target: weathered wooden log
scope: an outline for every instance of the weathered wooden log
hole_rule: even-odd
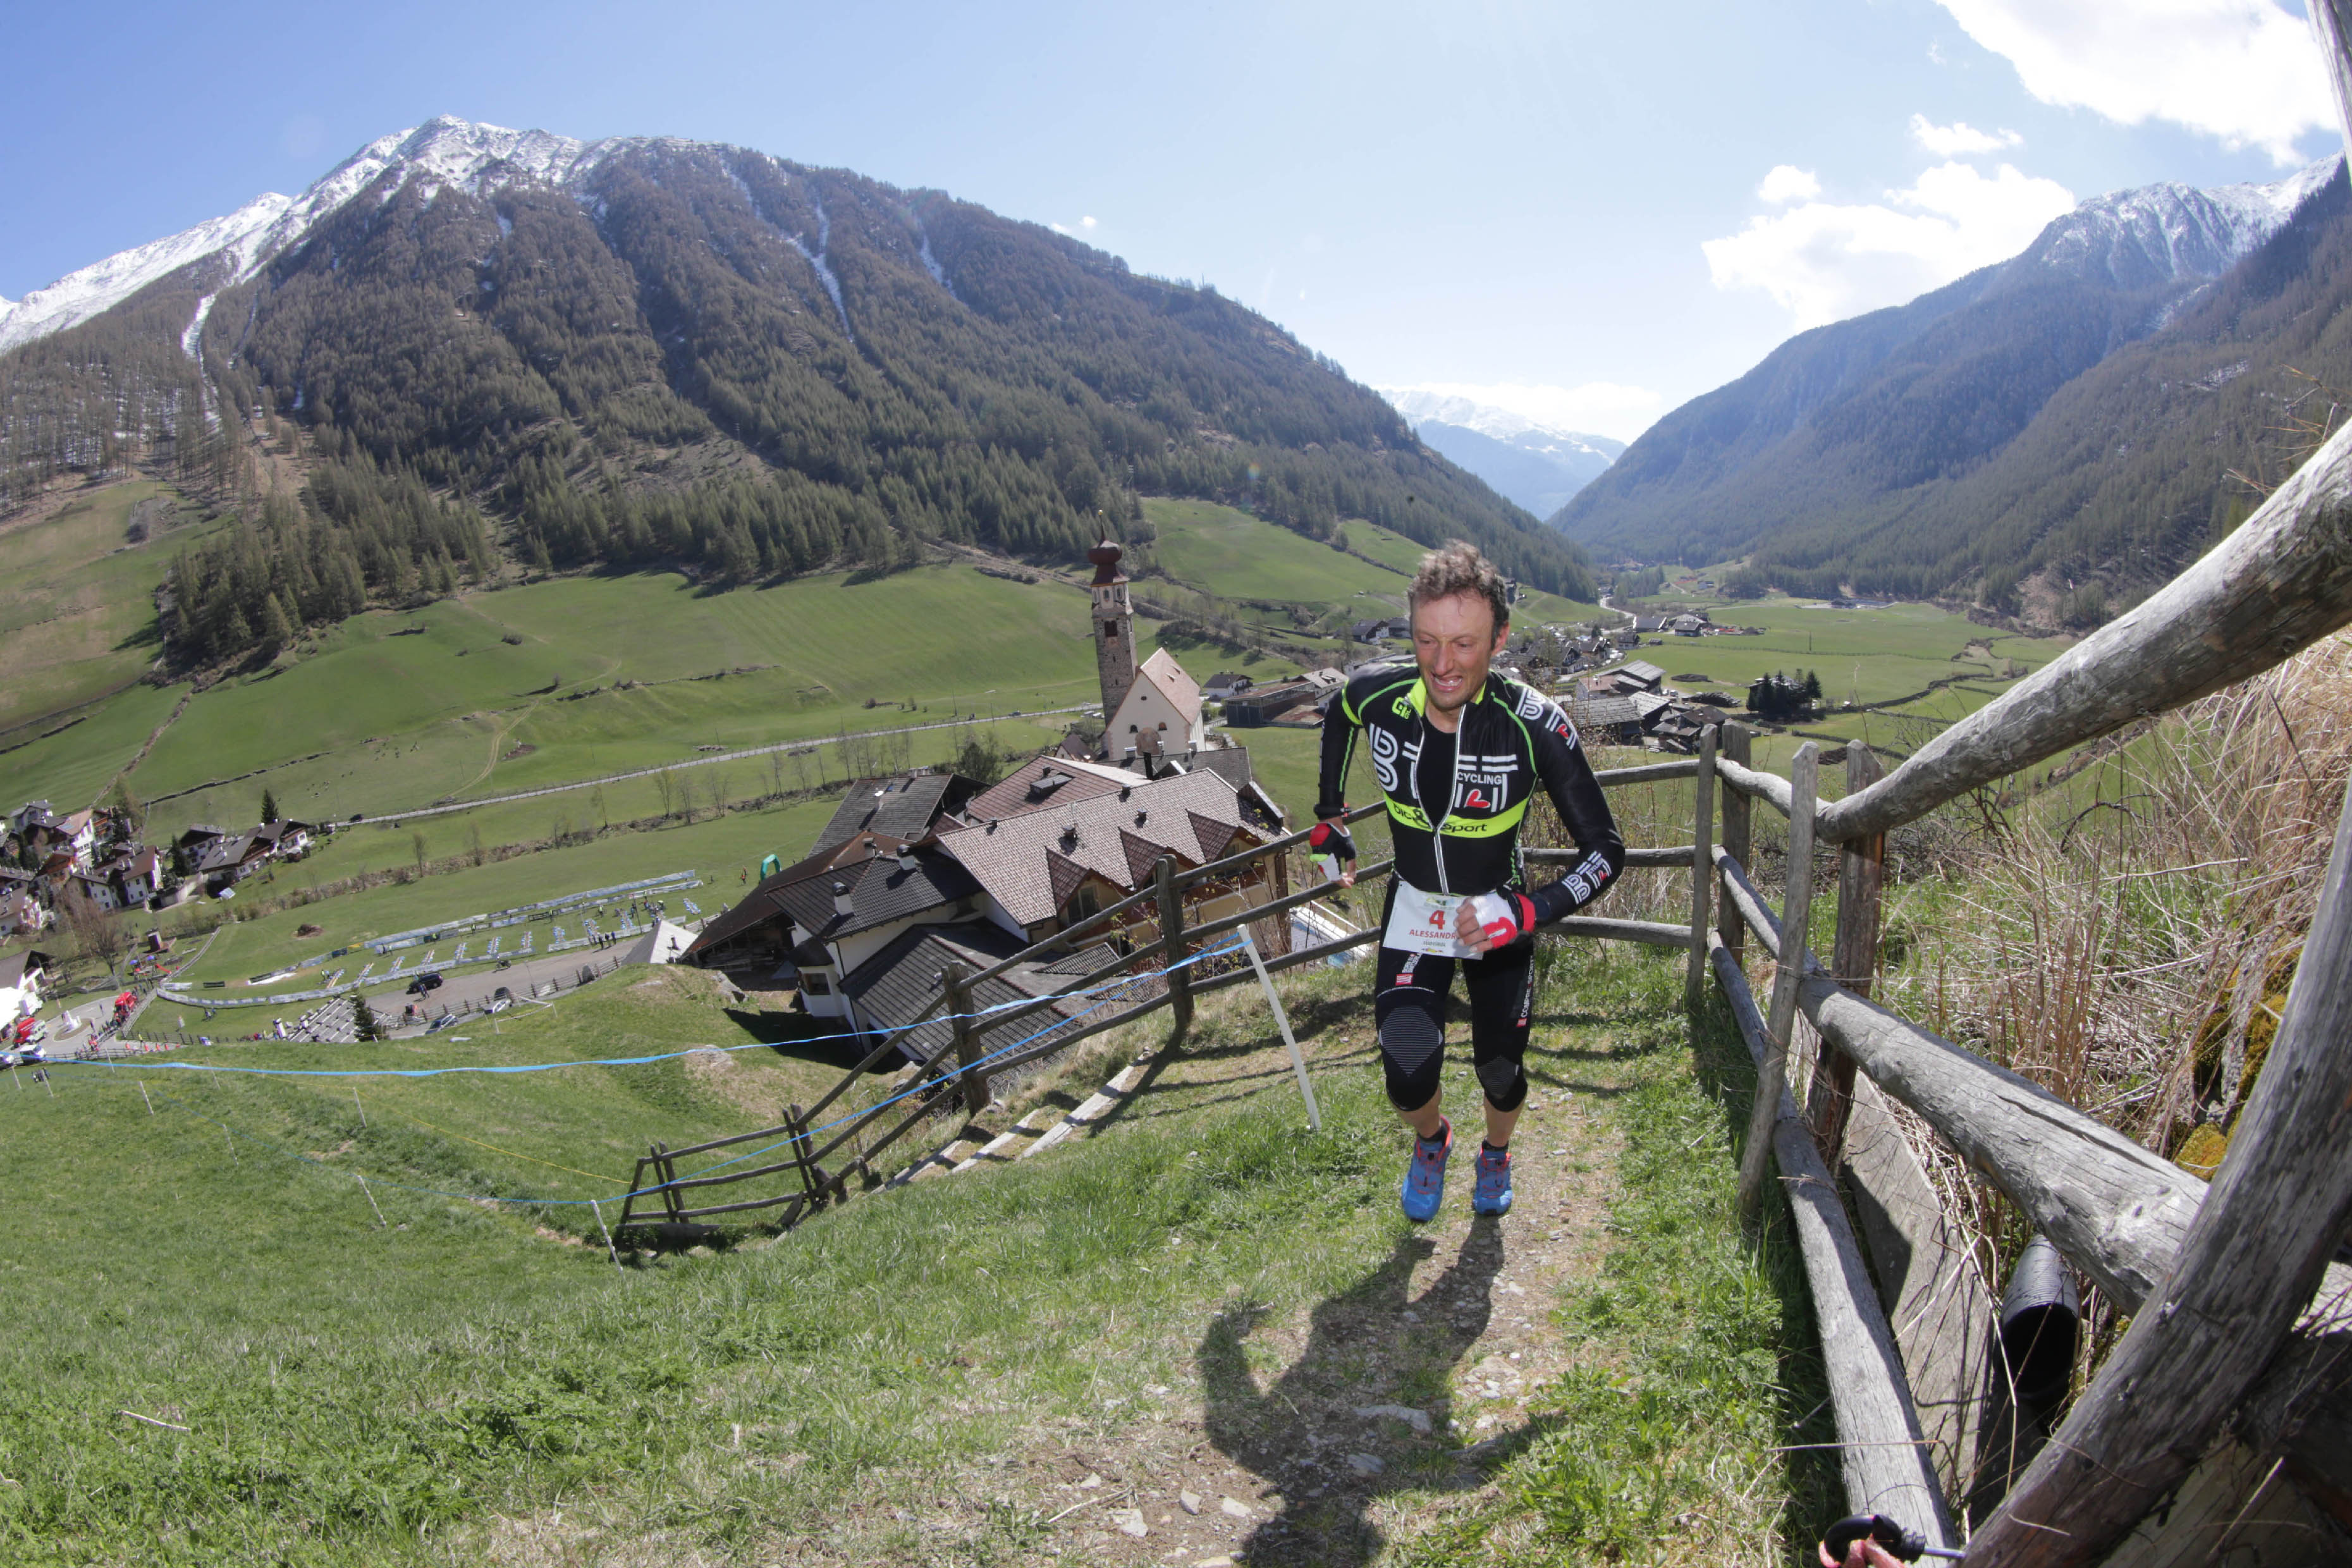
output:
[[[1885,1096],[1864,1078],[1856,1082],[1846,1133],[1846,1178],[1854,1213],[1901,1354],[1914,1404],[1948,1499],[1966,1495],[1977,1461],[1979,1416],[1993,1368],[1995,1300],[1964,1233],[1945,1211],[1940,1196],[1900,1128]]]
[[[1864,835],[1846,842],[1841,850],[1838,910],[1831,970],[1842,984],[1861,996],[1870,995],[1876,969],[1885,834]],[[1819,1053],[1807,1102],[1824,1162],[1834,1173],[1841,1166],[1846,1119],[1853,1097],[1855,1068],[1852,1058],[1830,1045]],[[1869,747],[1854,741],[1847,746],[1847,793],[1850,796],[1877,781],[1882,771]]]
[[[2347,426],[2281,486],[2246,522],[2160,590],[1974,714],[1941,731],[1880,783],[1822,810],[1820,834],[1832,842],[1889,830],[1959,795],[2149,715],[2160,713],[2260,672],[2352,621],[2352,426]]]
[[[1605,788],[1674,780],[1694,776],[1697,768],[1695,758],[1683,758],[1666,762],[1597,771],[1595,780]]]
[[[1712,863],[1716,794],[1717,730],[1709,727],[1702,731],[1697,757],[1698,765],[1694,792],[1694,836],[1690,893],[1692,912],[1685,978],[1685,1009],[1696,1016],[1703,1002],[1715,871]]]
[[[1721,877],[1727,914],[1736,917],[1745,931],[1755,932],[1765,953],[1777,962],[1780,956],[1780,927],[1779,919],[1741,863],[1732,858],[1727,847],[1717,847],[1715,858]],[[1726,938],[1726,945],[1738,948]]]
[[[1538,935],[1559,935],[1625,941],[1648,945],[1680,949],[1686,945],[1690,936],[1686,928],[1677,924],[1604,917],[1568,916],[1538,928]]]
[[[1751,855],[1751,806],[1748,796],[1736,789],[1721,789],[1721,848],[1742,868]],[[1720,727],[1718,773],[1726,762],[1745,767],[1750,760],[1750,732],[1744,724],[1727,723]],[[1731,906],[1727,889],[1719,910],[1717,931],[1737,960],[1743,953],[1747,926],[1738,910]]]
[[[1163,969],[1176,1033],[1180,1037],[1189,1031],[1193,1010],[1190,968],[1183,964],[1183,926],[1181,899],[1174,880],[1175,871],[1172,857],[1163,855],[1155,862],[1153,874],[1161,936],[1165,948]]]
[[[1738,791],[1748,800],[1762,800],[1786,816],[1791,813],[1791,799],[1789,781],[1772,773],[1749,767],[1744,761],[1736,763],[1718,756],[1717,768],[1718,778],[1727,788]]]
[[[981,1053],[977,1026],[972,1018],[967,966],[951,959],[943,965],[941,981],[951,1023],[952,1048],[961,1077],[966,1110],[975,1115],[985,1110],[989,1100],[989,1075],[977,1069]]]
[[[1629,847],[1625,852],[1626,868],[1679,868],[1692,865],[1693,847],[1686,845],[1664,847]],[[1564,848],[1528,848],[1521,853],[1525,864],[1537,866],[1574,864],[1587,858],[1587,851],[1568,847]]]
[[[1785,907],[1768,1027],[1772,1047],[1765,1058],[1742,1158],[1738,1188],[1739,1208],[1743,1220],[1753,1220],[1760,1203],[1766,1147],[1771,1119],[1779,1103],[1779,1090],[1786,1079],[1786,1061],[1797,1005],[1797,987],[1806,967],[1806,931],[1810,910],[1818,745],[1809,740],[1798,749],[1791,764],[1790,827],[1786,876]]]
[[[1807,1277],[1828,1374],[1848,1509],[1855,1512],[1883,1512],[1924,1533],[1928,1544],[1945,1549],[1953,1543],[1950,1521],[1893,1335],[1830,1174],[1821,1162],[1803,1118],[1784,1086],[1771,1085],[1777,1105],[1769,1126]],[[1775,1046],[1743,973],[1724,943],[1711,940],[1709,960],[1752,1058],[1761,1069]]]
[[[2315,918],[2273,1044],[2244,1118],[2172,1268],[2141,1308],[2095,1383],[2000,1510],[1971,1542],[1967,1561],[1991,1568],[2094,1563],[2187,1474],[2283,1347],[2322,1279],[2352,1211],[2352,797],[2347,797]]]

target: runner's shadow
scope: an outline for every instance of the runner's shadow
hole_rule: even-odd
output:
[[[1391,1491],[1466,1488],[1478,1484],[1450,1432],[1453,1370],[1489,1325],[1494,1285],[1504,1258],[1501,1226],[1494,1218],[1475,1218],[1458,1256],[1417,1299],[1409,1295],[1413,1268],[1438,1250],[1434,1239],[1418,1233],[1401,1237],[1389,1258],[1358,1285],[1314,1308],[1307,1344],[1292,1364],[1263,1391],[1250,1368],[1249,1340],[1269,1310],[1258,1303],[1228,1310],[1213,1320],[1197,1352],[1208,1436],[1217,1450],[1278,1489],[1288,1505],[1282,1516],[1260,1524],[1234,1555],[1239,1560],[1358,1568],[1376,1556],[1383,1538],[1368,1515],[1374,1499]],[[1426,1434],[1399,1415],[1358,1416],[1357,1411],[1383,1405],[1420,1411],[1429,1418]]]

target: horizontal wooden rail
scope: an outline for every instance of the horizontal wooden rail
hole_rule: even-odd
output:
[[[1567,916],[1537,928],[1537,934],[1626,941],[1640,944],[1687,951],[1690,944],[1690,933],[1687,926],[1664,922],[1585,916]]]
[[[1753,768],[1744,763],[1719,757],[1717,765],[1718,778],[1726,785],[1752,799],[1761,800],[1773,807],[1785,818],[1791,809],[1791,789],[1789,781],[1775,774]]]
[[[1846,1051],[1880,1088],[1917,1112],[1966,1159],[1987,1175],[2073,1263],[2087,1271],[2122,1311],[2133,1313],[2170,1272],[2206,1192],[2205,1184],[2047,1090],[1846,990],[1816,970],[1799,984],[1800,1008],[1824,1037]],[[2319,1297],[2352,1296],[2352,1266],[2331,1265]]]
[[[2137,718],[2162,712],[2263,671],[2352,621],[2352,425],[2336,434],[2231,534],[2161,589],[1989,704],[1938,734],[1880,782],[1826,807],[1821,814],[1821,836],[1832,842],[1895,828],[1969,791],[2121,728]]]
[[[1954,1543],[1938,1479],[1894,1337],[1832,1177],[1784,1081],[1775,1078],[1780,1104],[1771,1126],[1771,1145],[1792,1215],[1827,1366],[1847,1509],[1853,1513],[1885,1513],[1926,1534],[1927,1545],[1947,1549]],[[1709,961],[1752,1058],[1760,1068],[1772,1052],[1772,1041],[1748,981],[1729,950],[1710,931]]]
[[[1650,847],[1629,847],[1625,852],[1624,868],[1687,868],[1692,864],[1694,846],[1684,845]],[[1584,859],[1589,852],[1577,848],[1538,848],[1523,850],[1521,858],[1526,864],[1537,866],[1570,865]]]
[[[1642,784],[1696,777],[1699,765],[1696,757],[1685,757],[1667,762],[1595,771],[1595,781],[1605,788],[1621,787]]]

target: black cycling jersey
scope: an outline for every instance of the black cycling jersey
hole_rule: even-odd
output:
[[[1399,875],[1423,891],[1468,895],[1518,888],[1530,898],[1540,924],[1591,904],[1616,879],[1625,861],[1622,839],[1570,722],[1556,703],[1523,683],[1493,673],[1459,714],[1459,730],[1449,737],[1426,720],[1426,689],[1415,668],[1389,666],[1363,672],[1325,704],[1318,818],[1344,814],[1343,793],[1358,730],[1366,731],[1373,770],[1387,802]],[[1546,791],[1581,854],[1565,874],[1538,887],[1526,887],[1517,843],[1519,824],[1538,784]],[[1423,756],[1447,749],[1433,742],[1452,742],[1447,780],[1423,778]]]

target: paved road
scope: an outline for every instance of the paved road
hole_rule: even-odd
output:
[[[554,981],[567,993],[574,984],[583,965],[604,973],[644,938],[641,932],[610,948],[584,948],[515,961],[508,969],[488,968],[450,976],[441,988],[421,996],[409,996],[404,990],[409,976],[367,999],[382,1026],[393,1029],[401,1026],[404,1005],[417,1003],[420,1018],[428,1020],[445,1011],[467,1012],[488,1005],[503,986],[518,1000],[530,996],[535,987]]]

